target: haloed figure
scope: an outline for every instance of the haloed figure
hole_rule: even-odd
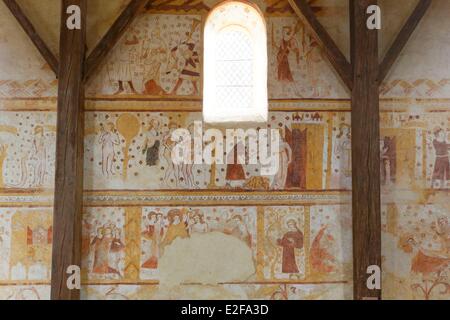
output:
[[[295,249],[303,249],[303,233],[299,229],[295,220],[291,219],[287,223],[288,230],[281,239],[277,241],[278,245],[282,247],[283,251],[282,258],[282,272],[288,274],[295,274],[299,273],[299,269],[296,260]]]
[[[107,123],[105,127],[106,128],[102,127],[99,142],[102,147],[102,170],[103,174],[107,176],[114,175],[115,146],[120,144],[120,140],[118,135],[116,132],[114,123]]]
[[[152,211],[148,216],[148,223],[146,229],[143,233],[144,237],[151,242],[150,247],[150,258],[143,263],[142,267],[149,269],[157,269],[158,265],[158,261],[160,256],[160,252],[159,248],[162,236],[163,236],[163,227],[160,220],[158,218],[158,214]]]

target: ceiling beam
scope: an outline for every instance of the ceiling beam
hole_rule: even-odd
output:
[[[368,276],[367,271],[370,266],[376,266],[381,268],[381,211],[380,188],[380,153],[379,94],[378,71],[379,67],[378,50],[378,29],[371,30],[367,28],[367,8],[371,5],[377,5],[377,0],[350,0],[351,55],[353,71],[353,88],[351,98],[351,117],[352,171],[352,210],[353,232],[353,274],[354,300],[381,299],[381,290],[372,290],[367,287]]]
[[[120,39],[121,37],[134,20],[140,11],[149,1],[147,0],[131,0],[130,2],[113,24],[88,57],[86,61],[85,79],[87,82],[105,58]]]
[[[59,71],[57,110],[56,162],[53,228],[52,269],[51,284],[51,300],[78,300],[80,296],[80,290],[70,290],[67,285],[68,267],[73,266],[81,267],[81,233],[83,198],[83,146],[84,124],[84,103],[85,99],[83,75],[83,70],[85,61],[86,35],[86,20],[87,0],[62,0],[60,39],[60,45],[61,67]],[[72,5],[77,5],[81,10],[81,30],[71,30],[66,27],[67,16],[66,9]]]
[[[424,16],[431,4],[433,0],[419,0],[419,2],[403,27],[396,38],[394,42],[389,49],[382,62],[380,65],[379,76],[378,75],[379,84],[383,82],[397,59],[413,33],[417,26],[420,22]]]
[[[58,60],[48,47],[43,40],[39,35],[31,22],[24,13],[21,8],[15,0],[2,0],[16,19],[42,56],[47,63],[55,74],[57,77],[58,73]]]
[[[318,20],[310,6],[306,0],[289,0],[289,2],[296,13],[305,25],[309,27],[314,37],[335,69],[338,74],[349,90],[352,90],[353,85],[352,70],[351,65],[326,30]]]

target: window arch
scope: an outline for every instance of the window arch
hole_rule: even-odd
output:
[[[206,21],[204,33],[204,78],[203,111],[205,122],[260,122],[267,121],[268,111],[267,78],[267,34],[264,16],[256,6],[248,2],[231,0],[223,2],[212,9]]]

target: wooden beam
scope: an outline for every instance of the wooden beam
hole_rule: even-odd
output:
[[[325,54],[349,90],[352,90],[353,82],[351,65],[328,33],[316,17],[306,0],[289,0],[289,2],[296,13],[305,25],[309,27],[316,40],[324,51]]]
[[[30,21],[26,16],[16,1],[17,0],[2,0],[5,4],[19,23],[23,29],[35,46],[45,60],[56,75],[58,75],[58,60],[48,47],[43,40],[36,31],[34,27]]]
[[[88,57],[86,63],[86,68],[85,79],[88,81],[97,68],[115,45],[120,39],[129,26],[134,20],[140,11],[148,2],[148,0],[131,0],[127,6],[113,24]]]
[[[58,101],[57,112],[56,168],[54,206],[52,263],[51,296],[52,300],[75,300],[80,298],[80,290],[70,290],[67,286],[67,276],[66,271],[69,266],[81,266],[81,226],[83,201],[82,197],[83,189],[83,144],[84,122],[84,91],[83,70],[85,59],[86,21],[86,0],[62,0],[60,44],[61,67],[59,71]],[[69,5],[78,5],[81,10],[81,30],[69,30],[66,26],[67,15],[66,10]]]
[[[368,16],[366,12],[368,5],[377,5],[377,0],[350,0],[351,55],[353,70],[353,86],[351,107],[352,133],[352,186],[353,244],[354,299],[358,300],[376,298],[381,300],[381,290],[369,290],[367,283],[368,276],[367,271],[368,267],[375,265],[381,267],[381,223],[380,200],[380,149],[379,110],[379,95],[378,72],[379,68],[378,53],[378,30],[368,30],[366,24]]]
[[[389,49],[380,66],[379,74],[378,79],[380,84],[385,79],[391,68],[397,59],[416,28],[420,22],[427,11],[431,4],[432,0],[419,0],[419,2],[415,8],[413,12],[399,33],[394,42]]]

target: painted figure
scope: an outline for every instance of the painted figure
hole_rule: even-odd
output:
[[[207,223],[205,223],[204,218],[204,216],[199,212],[195,212],[190,220],[189,229],[189,234],[191,235],[195,233],[199,233],[201,234],[209,232]]]
[[[321,52],[320,48],[318,44],[314,39],[310,38],[309,46],[304,54],[306,62],[307,72],[308,77],[307,77],[310,81],[312,92],[312,97],[320,97],[320,84],[319,82],[320,70],[317,69],[321,61],[322,62],[321,56]]]
[[[396,179],[396,137],[389,137],[385,136],[382,143],[381,164],[382,164],[381,171],[381,181],[384,186],[389,181],[395,185]]]
[[[92,273],[97,274],[116,274],[120,276],[119,270],[110,264],[110,258],[111,254],[123,249],[123,245],[115,232],[111,226],[103,226],[98,229],[95,237],[91,243],[91,246],[94,254],[93,255],[94,259],[93,260]]]
[[[102,169],[103,175],[109,176],[115,174],[114,170],[115,150],[115,146],[120,145],[120,139],[115,129],[115,125],[112,123],[107,123],[105,127],[101,126],[101,132],[99,142],[102,147]]]
[[[291,53],[295,53],[296,62],[299,66],[301,56],[299,46],[297,41],[295,37],[297,33],[300,29],[300,25],[298,23],[295,27],[289,26],[283,26],[282,31],[282,38],[279,45],[276,44],[274,33],[274,26],[272,26],[272,44],[273,48],[277,51],[276,59],[277,67],[277,80],[281,82],[283,86],[282,87],[283,93],[285,89],[290,87],[294,90],[295,94],[301,96],[297,89],[294,78],[292,72],[292,67],[290,64],[289,58]]]
[[[436,157],[432,179],[432,186],[436,188],[446,188],[446,184],[450,181],[450,167],[449,156],[450,144],[446,141],[445,132],[442,128],[438,128],[434,130],[435,139],[433,140],[433,144],[435,151]]]
[[[175,122],[170,122],[166,131],[162,137],[162,146],[161,155],[164,160],[166,164],[165,173],[163,180],[163,183],[166,187],[170,182],[172,176],[177,185],[179,178],[178,175],[178,168],[174,163],[172,159],[172,152],[176,144],[176,142],[172,140],[172,135],[174,131],[179,127]]]
[[[165,247],[171,244],[175,239],[180,238],[188,238],[188,227],[186,221],[186,216],[178,209],[173,209],[169,211],[167,216],[169,223],[165,236],[161,244],[161,250],[163,251]]]
[[[141,58],[144,66],[144,85],[143,83],[144,90],[143,94],[154,95],[162,95],[166,93],[161,86],[161,70],[162,64],[167,58],[167,48],[165,43],[161,36],[159,27],[152,30],[150,38],[144,41],[142,50],[142,54]]]
[[[298,227],[296,220],[290,219],[287,223],[288,230],[281,239],[277,241],[278,245],[282,247],[282,272],[288,274],[295,274],[300,272],[296,260],[295,249],[303,249],[303,234]]]
[[[337,140],[335,149],[335,153],[340,163],[341,173],[344,178],[350,178],[352,173],[351,166],[351,132],[350,125],[344,123],[340,125],[338,136],[336,136]]]
[[[178,167],[180,172],[179,173],[179,177],[188,188],[195,188],[195,181],[193,172],[194,160],[194,156],[191,150],[192,148],[192,139],[185,138],[180,142],[183,146],[183,151],[184,149],[186,154],[185,156],[189,161],[185,161]],[[192,124],[187,127],[192,137],[194,136],[194,125]]]
[[[109,227],[111,228],[112,232],[113,241],[111,247],[110,260],[110,264],[113,269],[118,271],[118,275],[121,276],[120,271],[120,263],[122,255],[122,251],[123,252],[125,248],[125,244],[122,242],[121,229],[117,228],[114,224],[110,224]]]
[[[113,94],[115,95],[122,94],[125,90],[125,84],[127,83],[130,89],[133,94],[137,94],[133,84],[133,79],[134,65],[137,61],[137,51],[136,47],[139,43],[138,39],[135,35],[131,38],[126,38],[119,44],[115,59],[111,60],[110,70],[112,71],[110,74],[111,81],[115,82],[118,86],[118,90]]]
[[[158,269],[158,261],[160,256],[160,252],[159,248],[160,246],[161,240],[164,234],[164,221],[158,215],[156,212],[150,212],[148,216],[148,223],[146,229],[143,233],[143,235],[146,239],[151,241],[150,258],[142,264],[142,268],[154,269]]]
[[[198,25],[199,21],[194,20],[192,30],[191,32],[186,33],[187,39],[178,46],[172,49],[171,55],[175,55],[177,51],[179,51],[184,61],[183,68],[180,73],[179,78],[176,83],[172,91],[172,95],[176,95],[179,88],[180,88],[184,81],[187,81],[191,83],[193,87],[193,95],[199,95],[200,64],[200,57],[195,44],[192,39],[193,33]]]
[[[34,130],[34,135],[32,149],[32,159],[36,161],[33,163],[34,175],[34,181],[33,185],[40,187],[44,185],[46,173],[46,166],[47,154],[45,137],[44,126],[36,126]]]
[[[159,160],[160,149],[161,143],[159,130],[160,126],[159,120],[153,119],[150,122],[147,132],[144,146],[143,151],[146,156],[146,165],[150,167],[156,166],[158,164]]]
[[[282,139],[280,143],[279,152],[279,168],[274,178],[272,188],[276,190],[282,190],[285,188],[288,174],[288,169],[289,165],[292,161],[292,149],[286,141]]]
[[[289,60],[289,56],[291,52],[295,52],[297,64],[301,63],[300,62],[300,51],[297,42],[295,38],[295,32],[291,26],[284,26],[282,29],[282,39],[278,47],[277,58],[277,68],[278,66],[277,78],[279,81],[288,82],[290,83],[294,81]]]
[[[443,253],[450,257],[450,227],[449,218],[445,216],[442,216],[437,219],[436,227],[435,231],[440,240]]]

